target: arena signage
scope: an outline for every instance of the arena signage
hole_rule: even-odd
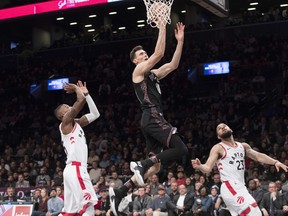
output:
[[[20,17],[45,13],[56,11],[58,11],[75,8],[93,5],[100,4],[109,3],[119,1],[123,1],[121,0],[50,0],[52,1],[40,2],[42,3],[31,4],[20,6],[10,8],[2,9],[0,11],[0,20],[2,20]]]

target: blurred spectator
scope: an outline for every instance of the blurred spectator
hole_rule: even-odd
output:
[[[23,188],[30,187],[30,185],[29,181],[24,180],[24,178],[23,174],[19,174],[18,177],[18,182],[17,180],[15,188]]]
[[[58,186],[56,188],[56,196],[60,197],[63,201],[64,199],[64,195],[62,187]]]
[[[109,215],[110,209],[110,202],[108,194],[107,189],[102,188],[99,192],[100,196],[100,197],[96,205],[94,206],[95,210],[95,215],[101,215],[101,216],[105,215]]]
[[[173,200],[167,202],[168,215],[171,216],[175,215],[175,216],[179,215],[188,216],[192,216],[191,209],[194,203],[194,194],[190,193],[187,193],[187,189],[185,185],[179,185],[178,187],[179,195],[173,197]]]
[[[248,182],[248,191],[255,200],[257,203],[259,207],[260,205],[260,204],[264,194],[264,192],[259,186],[258,187],[256,182],[255,179],[250,179]]]
[[[14,179],[12,174],[9,174],[7,180],[5,184],[5,187],[11,187],[15,188],[16,184],[16,181]]]
[[[58,216],[64,206],[64,204],[63,199],[57,196],[56,189],[52,188],[50,192],[50,197],[47,203],[48,209],[48,211],[45,216]]]
[[[46,170],[43,166],[40,170],[40,174],[36,177],[36,185],[37,187],[50,186],[51,184],[51,180],[50,176],[46,174]]]
[[[91,164],[92,165],[94,161],[99,162],[100,158],[99,157],[94,150],[90,150],[89,153],[88,160],[88,164]]]
[[[212,212],[212,198],[208,196],[207,189],[205,186],[201,186],[199,189],[199,195],[197,196],[195,196],[195,200],[192,208],[193,214],[197,216],[210,216]]]
[[[59,186],[63,186],[63,172],[62,168],[57,168],[56,171],[56,175],[55,173],[53,180],[52,178],[52,182],[51,186],[54,187]]]
[[[132,215],[135,216],[145,216],[145,212],[148,208],[149,205],[151,205],[152,200],[151,196],[146,193],[145,191],[145,187],[138,187],[138,191],[137,189],[138,194],[135,198],[133,202],[133,210]]]
[[[159,184],[158,191],[158,195],[154,196],[152,200],[151,205],[148,205],[148,209],[146,211],[146,216],[150,216],[154,215],[161,216],[168,216],[167,207],[166,208],[166,203],[171,200],[169,196],[166,193],[164,186],[160,185]]]
[[[3,198],[5,202],[16,202],[18,198],[15,194],[15,189],[12,187],[7,187],[6,192],[6,193]]]
[[[38,209],[36,210],[34,209],[31,216],[45,216],[47,211],[48,211],[48,199],[49,199],[47,190],[44,188],[42,188],[40,194]]]
[[[112,174],[110,178],[109,183],[112,182],[114,182],[115,186],[115,188],[119,188],[118,189],[123,185],[123,182],[118,178],[118,174],[115,170],[113,173],[112,171]]]
[[[95,184],[99,179],[101,175],[101,170],[98,166],[98,162],[97,161],[93,161],[92,164],[92,166],[89,172],[90,178],[93,184]]]
[[[277,191],[277,190],[275,182],[270,182],[269,185],[269,192],[266,192],[264,195],[260,205],[260,208],[264,216],[273,215],[283,215],[284,211],[283,213],[282,207],[287,203],[283,203],[283,199],[278,199],[280,195]]]

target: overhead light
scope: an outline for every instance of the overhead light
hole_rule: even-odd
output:
[[[127,10],[132,10],[136,8],[134,7],[133,5],[132,7],[128,7]]]
[[[266,14],[262,13],[260,14],[263,16]]]
[[[94,32],[96,30],[94,29],[88,29],[88,32]]]
[[[138,20],[137,23],[144,23],[146,21],[144,20]]]
[[[77,25],[77,22],[71,22],[70,25]]]
[[[93,26],[91,25],[93,24],[88,24],[84,26],[87,28]]]
[[[186,13],[186,10],[182,10],[181,13]]]
[[[144,24],[141,24],[137,25],[137,27],[144,27],[146,25]]]
[[[248,5],[252,5],[250,6],[254,5],[258,5],[258,2],[252,2]]]
[[[58,17],[56,20],[60,21],[58,20],[64,20],[64,17]]]
[[[90,17],[88,18],[94,18],[98,15],[93,14],[88,16]]]
[[[117,14],[117,12],[110,12],[109,15],[113,15]]]
[[[256,10],[256,8],[248,8],[247,10],[249,11]]]
[[[287,7],[288,5],[288,4],[281,4],[280,7]]]
[[[114,34],[115,34],[118,32],[116,31],[111,32]]]
[[[120,27],[117,29],[121,30],[125,30],[127,28],[125,27]]]

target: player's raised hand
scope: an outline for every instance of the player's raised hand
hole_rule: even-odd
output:
[[[201,165],[201,163],[199,159],[197,158],[193,160],[191,160],[191,163],[194,169],[199,169]]]
[[[288,171],[287,168],[288,167],[284,164],[278,161],[275,163],[276,171],[277,169],[278,173],[281,167],[286,173]]]
[[[75,91],[77,87],[77,85],[70,83],[65,83],[63,86],[63,87],[66,92],[66,93],[71,94],[71,93],[75,92]]]
[[[174,31],[175,31],[175,37],[177,40],[178,41],[184,42],[184,36],[185,24],[184,26],[182,22],[178,22],[176,25],[176,27]]]
[[[82,81],[78,80],[77,85],[81,90],[82,92],[85,96],[89,94],[89,92],[86,86],[86,82],[84,82],[84,85]]]

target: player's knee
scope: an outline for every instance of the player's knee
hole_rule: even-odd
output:
[[[188,149],[187,147],[183,142],[180,137],[176,134],[172,135],[170,142],[170,147],[175,148],[178,150],[181,155],[187,155],[188,153]]]

